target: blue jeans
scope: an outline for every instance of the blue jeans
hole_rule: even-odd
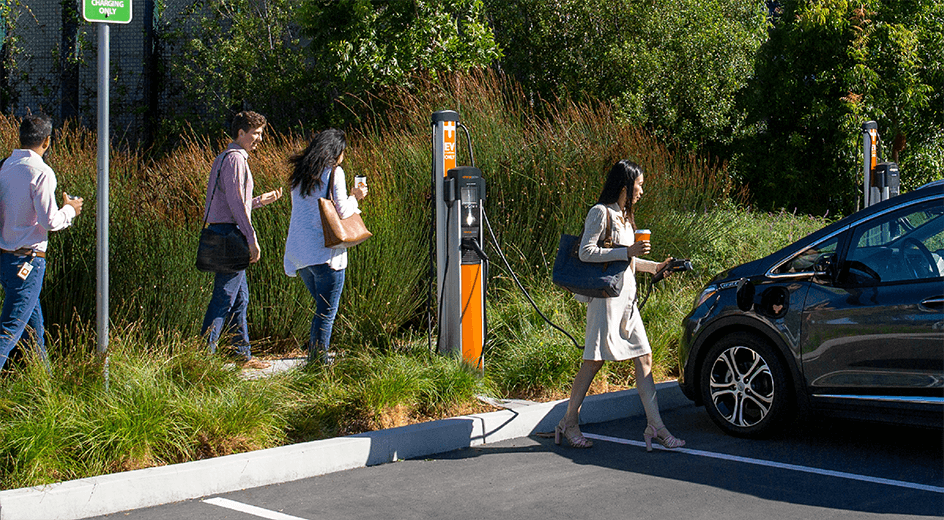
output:
[[[207,339],[209,353],[215,353],[221,334],[232,334],[232,345],[238,349],[240,355],[247,360],[251,358],[251,351],[248,332],[247,313],[249,296],[247,279],[245,270],[234,273],[215,273],[213,293],[207,309],[202,327],[201,335]]]
[[[44,333],[44,322],[39,298],[46,269],[46,259],[37,257],[20,257],[7,252],[0,255],[0,281],[5,293],[0,319],[0,370],[4,366],[10,354],[20,340],[27,325],[32,329],[35,335],[35,350],[48,372],[50,368],[45,348]],[[16,274],[28,260],[34,266],[25,281]]]
[[[334,322],[338,311],[340,299],[345,279],[345,270],[333,270],[326,263],[299,268],[298,273],[315,300],[316,306],[316,312],[311,323],[309,346],[309,361],[317,355],[327,356]],[[322,358],[327,361],[327,357]]]

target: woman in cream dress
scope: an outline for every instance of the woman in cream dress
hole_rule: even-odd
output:
[[[638,271],[654,273],[665,267],[669,260],[659,263],[637,258],[651,251],[649,240],[634,242],[634,228],[633,207],[643,194],[644,171],[636,164],[625,160],[616,163],[610,171],[597,204],[591,208],[586,219],[579,254],[580,259],[585,262],[631,261],[625,276],[621,293],[614,298],[591,298],[588,302],[586,334],[583,362],[574,380],[567,411],[555,430],[555,442],[559,445],[562,435],[573,448],[589,448],[593,443],[582,435],[579,428],[579,410],[593,379],[605,361],[621,361],[632,359],[635,367],[637,389],[646,413],[648,423],[643,435],[649,451],[652,439],[668,448],[675,448],[685,445],[684,441],[677,439],[665,428],[660,415],[652,373],[652,353],[636,301],[637,294],[634,273]]]

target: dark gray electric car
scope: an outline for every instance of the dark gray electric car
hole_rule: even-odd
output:
[[[705,406],[712,420],[728,434],[751,437],[771,433],[797,410],[823,412],[833,415],[936,426],[944,425],[944,196],[943,180],[872,206],[828,226],[775,253],[718,274],[702,291],[685,321],[680,356],[682,367],[680,386],[687,397]]]

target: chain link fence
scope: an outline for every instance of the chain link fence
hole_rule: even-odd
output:
[[[31,112],[44,111],[58,121],[73,119],[86,126],[94,127],[96,123],[98,91],[98,24],[86,22],[82,17],[82,0],[0,0],[0,7],[6,2],[2,23],[5,33],[0,74],[0,107],[5,113],[21,116]],[[174,92],[184,91],[186,87],[166,76],[164,62],[174,57],[161,55],[174,47],[161,42],[161,27],[173,27],[179,33],[193,29],[188,23],[195,9],[199,9],[200,0],[126,0],[132,2],[132,21],[128,24],[109,24],[110,40],[110,123],[112,137],[117,141],[149,142],[162,114],[177,108]]]

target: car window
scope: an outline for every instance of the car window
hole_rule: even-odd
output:
[[[775,272],[779,274],[794,273],[813,272],[813,267],[818,261],[836,253],[839,236],[837,236],[816,244],[804,250],[787,262],[781,265]]]
[[[849,251],[846,257],[846,268],[877,282],[895,282],[939,278],[944,270],[944,209],[939,200],[886,214],[854,228]]]

